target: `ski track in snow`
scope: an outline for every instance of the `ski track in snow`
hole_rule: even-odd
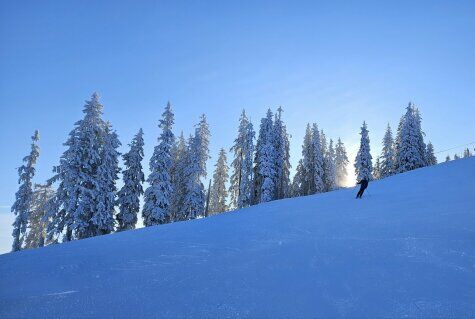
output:
[[[72,290],[70,291],[66,291],[53,293],[45,294],[45,296],[62,296],[70,294],[76,293],[79,291]]]

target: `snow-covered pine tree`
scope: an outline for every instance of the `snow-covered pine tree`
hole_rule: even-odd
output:
[[[324,173],[325,175],[324,166],[324,155],[322,147],[322,143],[326,143],[325,139],[320,134],[317,124],[313,124],[312,131],[312,139],[313,161],[314,169],[313,167],[314,192],[317,193],[325,192]]]
[[[206,178],[206,163],[209,158],[209,142],[210,134],[209,127],[204,114],[200,118],[200,123],[196,126],[194,136],[189,138],[188,147],[188,157],[184,175],[186,179],[186,190],[183,207],[185,215],[181,216],[185,219],[193,219],[204,215],[205,205],[205,192],[203,183],[201,182],[201,178]]]
[[[111,233],[114,229],[115,224],[114,217],[114,208],[116,201],[116,183],[120,170],[118,164],[120,154],[117,150],[121,144],[115,131],[113,131],[111,124],[106,122],[100,133],[102,133],[98,141],[101,147],[97,150],[95,145],[86,145],[86,153],[94,163],[94,167],[91,167],[91,175],[85,178],[85,183],[87,190],[83,193],[88,193],[83,202],[86,214],[76,214],[84,227],[79,227],[77,231],[78,238],[82,238],[101,235]],[[89,137],[96,132],[91,129]],[[76,213],[81,211],[81,202],[79,208]]]
[[[196,147],[198,145],[198,156],[200,168],[200,177],[207,178],[207,170],[206,163],[210,157],[209,153],[210,133],[209,126],[205,114],[200,115],[200,120],[195,130],[195,139],[197,139]]]
[[[328,150],[328,148],[326,136],[323,130],[320,130],[320,136],[321,144],[320,142],[321,148],[321,150],[324,157],[327,154]]]
[[[380,157],[377,157],[375,163],[375,164],[373,168],[373,178],[376,180],[381,179],[381,168]]]
[[[323,178],[324,188],[323,192],[325,192],[327,188],[326,183],[326,175],[325,177],[326,171],[326,163],[325,158],[327,154],[328,150],[328,148],[326,136],[323,130],[320,130],[320,137],[321,141],[320,146],[321,144],[321,150],[323,158]]]
[[[294,197],[303,196],[303,186],[302,188],[303,180],[303,161],[301,158],[296,168],[296,172],[293,178],[293,179],[291,187],[291,197]]]
[[[172,127],[174,123],[174,116],[169,101],[163,113],[159,125],[162,132],[158,140],[158,145],[154,148],[154,152],[150,160],[150,174],[147,180],[149,185],[144,194],[144,205],[142,215],[145,226],[151,226],[159,224],[169,223],[172,219],[172,215],[170,209],[172,191],[171,177],[170,175],[172,167],[172,156],[171,152],[174,142],[174,135],[172,131]]]
[[[66,144],[67,148],[61,157],[59,166],[54,168],[55,175],[48,183],[59,182],[58,190],[53,198],[48,204],[48,213],[46,217],[49,221],[48,230],[48,238],[51,240],[65,231],[63,241],[68,241],[72,239],[81,239],[109,232],[111,224],[110,212],[113,208],[113,197],[118,169],[115,163],[119,154],[116,149],[120,144],[115,133],[111,129],[109,124],[102,120],[102,111],[103,107],[99,102],[99,96],[95,92],[83,108],[84,118],[75,123],[75,127],[70,133]]]
[[[234,169],[230,179],[230,186],[229,190],[231,201],[231,205],[236,208],[240,208],[248,206],[251,204],[252,196],[252,178],[253,174],[252,165],[252,161],[254,150],[254,130],[252,124],[247,118],[244,109],[241,114],[239,122],[238,135],[234,142],[234,143],[230,150],[234,156],[231,166]]]
[[[400,119],[399,121],[395,140],[394,138],[393,148],[394,154],[393,165],[393,174],[395,174],[399,173],[399,165],[400,167],[399,158],[399,154],[401,149],[402,141],[402,133],[406,114],[404,114]]]
[[[42,247],[49,243],[46,240],[46,228],[47,224],[44,220],[46,213],[46,206],[49,200],[53,197],[55,193],[51,185],[46,184],[44,185],[39,184],[35,184],[33,192],[32,205],[31,213],[29,217],[27,235],[25,241],[25,247],[26,249]]]
[[[140,210],[140,196],[144,193],[143,189],[144,175],[141,163],[144,157],[144,152],[143,148],[144,144],[143,135],[143,130],[141,128],[129,144],[130,150],[122,156],[126,168],[123,172],[123,181],[124,185],[118,193],[118,200],[119,212],[116,216],[117,224],[118,224],[117,229],[119,231],[134,229],[137,222],[137,215]]]
[[[249,122],[244,109],[240,115],[239,122],[238,133],[237,137],[234,141],[234,143],[230,150],[233,154],[233,159],[231,163],[232,171],[233,171],[230,178],[230,185],[229,189],[231,205],[234,207],[238,208],[238,199],[240,191],[240,187],[242,176],[242,167],[244,154],[243,153],[243,146],[245,137],[247,134],[247,125]]]
[[[458,154],[454,154],[454,160],[459,160],[460,158],[460,156]]]
[[[445,161],[445,162],[449,162],[451,159],[449,155],[447,155]]]
[[[434,153],[434,148],[432,143],[430,141],[427,145],[426,154],[426,161],[428,166],[435,165],[437,164],[437,159]]]
[[[420,119],[419,113],[411,102],[406,108],[406,112],[399,123],[398,132],[395,145],[395,172],[401,173],[425,166],[426,165],[425,154],[425,145],[423,141],[423,134],[421,130]]]
[[[79,129],[80,122],[77,122],[74,129],[69,134],[68,140],[63,145],[68,147],[61,156],[59,165],[53,167],[53,171],[54,175],[46,183],[50,185],[55,183],[59,183],[54,196],[46,203],[46,213],[44,220],[47,224],[47,241],[53,243],[57,243],[61,241],[61,235],[63,242],[74,240],[73,227],[73,212],[78,208],[79,192],[80,189],[77,183],[79,181],[80,163],[76,154],[79,152],[79,141],[77,137]],[[98,95],[94,98],[98,99]]]
[[[205,191],[204,186],[201,180],[200,153],[201,146],[198,144],[202,141],[200,138],[196,138],[196,132],[194,136],[190,136],[188,143],[188,147],[187,156],[188,154],[187,164],[185,168],[184,175],[186,180],[185,195],[183,205],[183,213],[179,217],[183,220],[194,219],[203,215],[205,207]]]
[[[390,176],[394,174],[394,142],[390,125],[388,123],[386,130],[382,143],[383,145],[380,164],[380,178],[384,178]]]
[[[254,180],[253,159],[255,151],[254,138],[255,140],[255,133],[252,122],[249,121],[246,132],[247,133],[244,145],[242,152],[243,158],[241,169],[242,170],[241,177],[240,189],[237,204],[239,208],[246,207],[252,205],[252,200],[254,192]]]
[[[68,207],[67,199],[70,198],[73,200],[78,198],[73,194],[69,194],[70,185],[73,180],[75,180],[75,176],[71,174],[66,174],[66,168],[65,153],[60,160],[61,164],[53,168],[54,176],[46,182],[49,184],[59,182],[58,187],[53,197],[47,201],[45,208],[46,212],[43,220],[46,224],[46,241],[50,243],[56,243],[60,242],[62,234],[62,241],[64,242],[73,240],[73,236],[72,225],[73,221],[72,214],[73,208],[77,207],[77,202],[70,203]]]
[[[275,115],[274,124],[274,138],[275,160],[276,179],[275,182],[275,199],[281,199],[289,197],[290,177],[290,168],[289,137],[282,119],[283,108],[279,107]]]
[[[170,211],[171,209],[172,217],[173,221],[185,220],[186,214],[183,208],[186,192],[186,186],[185,169],[186,171],[189,156],[188,151],[188,146],[183,134],[182,131],[172,150],[172,155],[173,161],[171,177],[173,190]]]
[[[332,191],[336,186],[336,157],[335,150],[333,145],[333,141],[331,138],[329,144],[327,151],[324,156],[324,179],[325,191]]]
[[[356,157],[354,166],[355,168],[355,172],[357,176],[357,180],[360,181],[364,179],[371,180],[372,178],[372,172],[373,168],[372,163],[372,157],[370,153],[370,141],[366,122],[363,122],[360,133],[361,137],[360,146]]]
[[[472,156],[472,154],[469,148],[466,148],[463,153],[463,158],[467,158]]]
[[[220,149],[218,160],[215,166],[215,170],[213,176],[213,181],[211,189],[209,209],[209,214],[214,214],[224,212],[228,210],[228,207],[226,203],[227,199],[227,193],[226,184],[229,178],[229,174],[228,173],[229,169],[227,165],[226,151],[222,148]]]
[[[426,156],[426,152],[427,148],[425,143],[424,140],[425,133],[423,132],[421,123],[422,121],[420,112],[418,108],[414,106],[414,118],[416,126],[416,136],[417,146],[420,154],[422,154],[422,161],[424,166],[428,165]]]
[[[273,115],[270,109],[268,109],[266,117],[261,119],[260,129],[256,147],[255,164],[255,189],[256,203],[268,202],[275,199],[275,187],[276,177],[275,160],[276,154],[274,145]]]
[[[15,195],[15,201],[10,210],[16,215],[13,225],[13,233],[12,231],[13,240],[12,251],[18,251],[23,248],[23,244],[26,234],[28,221],[32,210],[33,191],[32,186],[33,188],[32,180],[35,174],[35,166],[37,159],[39,156],[39,148],[38,144],[39,138],[39,133],[37,130],[32,137],[32,139],[30,154],[23,158],[24,164],[18,168],[18,173],[19,177],[18,182],[20,185],[18,190]]]
[[[335,155],[336,177],[336,187],[342,187],[344,184],[346,180],[347,176],[347,170],[346,168],[349,163],[345,147],[340,138],[339,137],[335,150]]]
[[[97,193],[95,209],[91,221],[96,231],[95,236],[108,234],[114,231],[115,222],[114,218],[117,188],[116,187],[116,181],[118,180],[120,171],[118,164],[120,154],[117,150],[121,144],[115,131],[113,131],[110,123],[106,123],[104,142],[102,153],[102,159],[97,171],[97,179],[99,182],[97,186]]]
[[[300,195],[309,195],[315,193],[315,179],[314,177],[315,173],[314,156],[313,139],[311,124],[307,124],[306,130],[302,147],[302,166],[301,175],[302,173]]]
[[[99,97],[95,92],[90,101],[87,101],[83,111],[85,115],[83,119],[76,123],[77,127],[74,143],[76,147],[73,155],[74,167],[74,173],[77,174],[76,186],[72,185],[71,193],[77,193],[77,208],[72,212],[73,218],[72,228],[76,238],[79,239],[90,237],[97,235],[96,221],[93,222],[92,219],[97,208],[97,203],[96,199],[101,198],[100,193],[102,189],[101,182],[98,176],[98,171],[103,161],[102,156],[102,150],[104,146],[104,139],[106,135],[106,128],[107,124],[101,119],[103,106],[99,103]]]

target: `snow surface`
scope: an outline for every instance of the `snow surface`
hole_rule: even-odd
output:
[[[355,200],[356,189],[349,189],[318,195],[272,202],[204,219],[152,227],[0,256],[0,318],[300,318],[330,318],[339,317],[362,318],[391,317],[430,318],[475,318],[475,161],[474,157],[409,172],[371,183],[362,200]]]

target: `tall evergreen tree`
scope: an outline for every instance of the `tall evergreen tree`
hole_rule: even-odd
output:
[[[291,195],[292,197],[296,197],[305,195],[303,192],[303,186],[304,178],[303,173],[304,175],[303,163],[303,159],[300,159],[298,164],[296,168],[296,172],[293,178],[292,182],[291,191]]]
[[[317,124],[313,124],[312,131],[312,139],[313,161],[314,166],[313,171],[314,188],[315,186],[314,193],[320,193],[325,191],[324,174],[324,155],[322,147],[322,143],[326,143],[325,138],[320,135]]]
[[[204,187],[200,180],[199,171],[200,173],[198,150],[197,151],[196,140],[193,136],[190,136],[187,143],[188,147],[186,154],[187,156],[186,160],[186,165],[184,169],[185,189],[184,194],[183,209],[182,213],[178,217],[182,220],[193,219],[200,216],[204,212],[205,202]]]
[[[344,184],[346,180],[347,176],[347,170],[346,168],[349,163],[345,147],[340,138],[339,137],[335,150],[335,155],[336,177],[336,187],[342,187]]]
[[[206,163],[210,157],[209,153],[210,133],[209,126],[205,114],[200,115],[200,120],[195,130],[195,137],[198,154],[200,170],[199,172],[201,177],[206,178],[207,176],[207,172]]]
[[[255,133],[252,124],[247,117],[243,109],[239,122],[238,135],[234,142],[234,144],[230,150],[234,155],[234,158],[231,164],[233,171],[230,181],[230,186],[229,190],[231,199],[231,203],[233,207],[240,208],[251,205],[253,187],[252,186],[253,172],[252,165],[252,161],[254,150],[254,139]]]
[[[398,125],[398,127],[396,133],[396,137],[394,140],[393,144],[394,158],[394,162],[393,173],[395,174],[399,173],[399,153],[401,149],[402,137],[402,133],[403,127],[405,120],[406,114],[404,114],[400,119]]]
[[[186,213],[183,207],[184,202],[186,193],[186,186],[185,169],[186,171],[189,156],[188,151],[188,145],[186,141],[182,132],[178,139],[175,143],[172,152],[173,161],[171,177],[172,181],[172,187],[173,191],[172,195],[171,206],[172,217],[173,221],[185,220]]]
[[[72,213],[73,209],[77,207],[77,202],[73,202],[73,200],[77,200],[77,195],[73,193],[71,195],[69,192],[71,188],[70,186],[77,176],[65,173],[69,171],[66,168],[66,158],[64,153],[60,160],[61,164],[53,168],[54,176],[46,182],[50,185],[59,181],[59,184],[54,196],[48,200],[45,207],[46,213],[44,219],[46,223],[46,240],[51,243],[58,243],[63,235],[62,241],[65,242],[73,240],[73,232],[72,228],[73,220]],[[72,200],[71,203],[67,203],[68,196]]]
[[[183,205],[184,213],[181,218],[188,219],[193,219],[204,215],[205,203],[205,195],[204,186],[200,178],[206,178],[206,163],[209,158],[209,140],[210,136],[209,127],[205,115],[201,115],[199,124],[195,127],[195,135],[189,139],[188,146],[188,152],[187,165],[185,169],[186,187],[185,186],[186,192]]]
[[[437,159],[434,153],[434,148],[432,143],[430,141],[427,145],[426,154],[426,161],[428,166],[435,165],[437,164]]]
[[[260,126],[259,136],[257,142],[255,160],[255,202],[258,203],[267,202],[275,199],[276,175],[275,160],[276,154],[274,146],[273,114],[269,108],[266,117],[262,118]]]
[[[170,209],[172,191],[171,177],[170,175],[172,167],[172,156],[171,152],[174,142],[174,135],[172,131],[172,127],[174,123],[174,115],[172,111],[170,103],[168,102],[159,124],[162,132],[158,140],[158,145],[154,148],[154,152],[150,160],[150,174],[147,180],[149,187],[145,190],[144,199],[144,205],[142,213],[145,226],[149,226],[167,223],[172,220],[172,215]]]
[[[391,128],[388,123],[383,140],[383,146],[382,153],[380,157],[381,158],[380,167],[380,177],[383,178],[390,176],[394,174],[394,142],[392,134]]]
[[[247,126],[249,122],[244,109],[240,115],[239,122],[238,133],[237,137],[234,141],[233,146],[229,149],[233,154],[233,159],[231,165],[233,171],[231,175],[230,181],[230,185],[229,190],[231,201],[232,206],[238,208],[238,200],[240,191],[240,187],[242,176],[242,170],[244,154],[243,153],[243,146],[245,138],[247,135]]]
[[[423,132],[421,123],[422,121],[420,112],[418,108],[414,106],[414,119],[416,127],[416,139],[417,147],[422,158],[422,162],[423,166],[427,166],[428,165],[426,156],[426,152],[427,148],[425,143],[424,140],[425,133]]]
[[[114,229],[115,224],[114,217],[114,209],[116,201],[116,191],[117,193],[116,183],[120,170],[118,165],[118,161],[120,154],[117,149],[121,144],[116,133],[112,129],[110,124],[106,123],[104,142],[101,162],[97,170],[97,177],[98,183],[96,191],[97,193],[95,209],[92,216],[91,220],[96,231],[95,235],[110,234]]]
[[[89,101],[86,101],[83,112],[84,118],[75,123],[75,127],[70,133],[66,144],[67,148],[61,157],[59,166],[54,168],[55,175],[48,183],[60,182],[55,196],[48,204],[48,236],[51,241],[57,235],[61,234],[65,231],[63,240],[80,239],[110,232],[113,227],[112,213],[115,194],[115,182],[118,173],[117,158],[119,154],[116,150],[120,144],[115,133],[111,129],[110,125],[102,120],[102,106],[99,102],[99,96],[95,92]]]
[[[185,185],[185,194],[183,206],[183,213],[180,217],[180,220],[194,219],[198,217],[203,216],[205,207],[205,191],[203,183],[201,181],[201,174],[199,151],[201,147],[199,144],[201,140],[195,137],[190,137],[188,141],[187,164],[185,171],[186,184]]]
[[[97,221],[93,222],[92,219],[96,209],[98,194],[98,187],[100,183],[98,175],[98,169],[102,162],[102,152],[107,125],[102,119],[102,106],[99,102],[99,97],[95,92],[90,101],[86,102],[83,112],[86,114],[83,119],[76,123],[77,127],[74,144],[75,148],[73,156],[74,166],[74,173],[78,175],[77,186],[72,185],[72,189],[71,193],[77,193],[77,208],[72,212],[73,218],[73,223],[72,225],[76,238],[81,239],[97,235],[97,229],[95,225]]]
[[[333,145],[333,141],[331,138],[330,140],[327,152],[324,155],[324,181],[325,191],[330,191],[336,188],[336,157],[335,150]]]
[[[211,189],[210,200],[210,204],[209,213],[214,214],[224,212],[228,210],[228,207],[226,203],[227,199],[227,193],[226,184],[228,181],[229,177],[228,173],[229,169],[227,165],[226,151],[222,148],[219,154],[218,160],[215,166],[215,170],[213,176],[213,181]]]
[[[323,187],[323,191],[325,191],[327,190],[326,181],[326,176],[325,176],[327,171],[325,158],[328,152],[328,148],[326,136],[323,130],[320,130],[320,138],[321,142],[320,143],[321,151],[323,158],[323,176],[322,176],[324,188]]]
[[[238,200],[238,207],[247,207],[252,205],[252,201],[254,192],[254,180],[253,159],[255,151],[254,138],[255,140],[255,133],[252,122],[249,122],[247,128],[247,135],[244,146],[243,151],[243,161],[241,169],[242,169],[240,188]]]
[[[406,109],[406,113],[402,118],[399,124],[395,147],[395,171],[400,173],[426,166],[425,153],[425,145],[423,139],[423,132],[421,131],[420,118],[419,112],[412,103],[409,103]]]
[[[301,176],[302,174],[301,183],[301,188],[300,195],[309,195],[315,193],[315,177],[314,179],[315,171],[314,159],[315,157],[314,153],[313,138],[312,129],[310,125],[311,124],[307,124],[304,140],[302,147],[302,163]]]
[[[323,130],[320,130],[320,140],[321,140],[320,144],[322,155],[325,156],[327,154],[328,150],[328,148],[326,136]]]
[[[302,148],[302,157],[297,167],[297,171],[292,184],[293,191],[293,196],[299,196],[308,195],[325,191],[327,182],[329,187],[333,189],[335,185],[336,175],[336,155],[332,145],[332,151],[329,153],[326,143],[326,139],[322,131],[318,131],[318,127],[315,123],[311,126],[307,123],[306,131]],[[325,170],[327,166],[328,179]]]
[[[28,226],[28,230],[27,235],[25,241],[25,248],[29,249],[34,248],[42,247],[49,242],[46,241],[46,227],[47,225],[44,219],[46,214],[46,206],[49,200],[53,197],[55,192],[51,186],[47,184],[43,185],[39,184],[35,184],[33,192],[31,213],[29,217]]]
[[[137,222],[137,215],[140,210],[140,197],[144,193],[143,189],[144,175],[141,163],[144,157],[144,154],[143,145],[144,147],[143,132],[141,128],[134,137],[131,143],[129,144],[130,148],[129,152],[125,153],[123,156],[124,163],[126,168],[123,172],[123,179],[124,185],[118,193],[118,198],[119,212],[116,217],[118,225],[117,229],[118,231],[134,229]]]
[[[356,157],[354,166],[358,181],[365,179],[372,180],[372,172],[373,168],[372,163],[372,157],[370,153],[370,142],[367,125],[364,121],[360,133],[361,137],[360,146]]]
[[[283,108],[279,107],[275,115],[274,124],[274,138],[275,160],[276,179],[275,184],[275,199],[281,199],[289,196],[290,178],[290,158],[289,137],[287,133],[285,124],[283,123],[282,116]]]
[[[376,160],[375,164],[373,168],[373,176],[375,180],[381,179],[382,178],[381,173],[381,168],[380,157],[377,157]]]
[[[15,195],[15,201],[10,210],[16,215],[13,225],[13,233],[12,231],[13,240],[12,251],[18,251],[22,249],[27,229],[28,220],[29,220],[32,209],[33,192],[32,185],[32,180],[35,174],[35,166],[39,153],[38,140],[39,142],[39,133],[37,130],[32,137],[31,149],[30,154],[23,158],[24,164],[18,168],[18,173],[19,177],[18,182],[20,185],[18,190]]]
[[[463,158],[467,158],[472,156],[472,153],[471,153],[469,148],[466,148],[463,153]]]

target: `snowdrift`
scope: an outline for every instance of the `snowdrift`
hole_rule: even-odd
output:
[[[362,200],[355,200],[356,189],[347,189],[319,195],[277,201],[204,219],[130,231],[0,256],[0,318],[298,318],[455,317],[475,318],[475,158],[468,158],[414,171],[371,183]]]

